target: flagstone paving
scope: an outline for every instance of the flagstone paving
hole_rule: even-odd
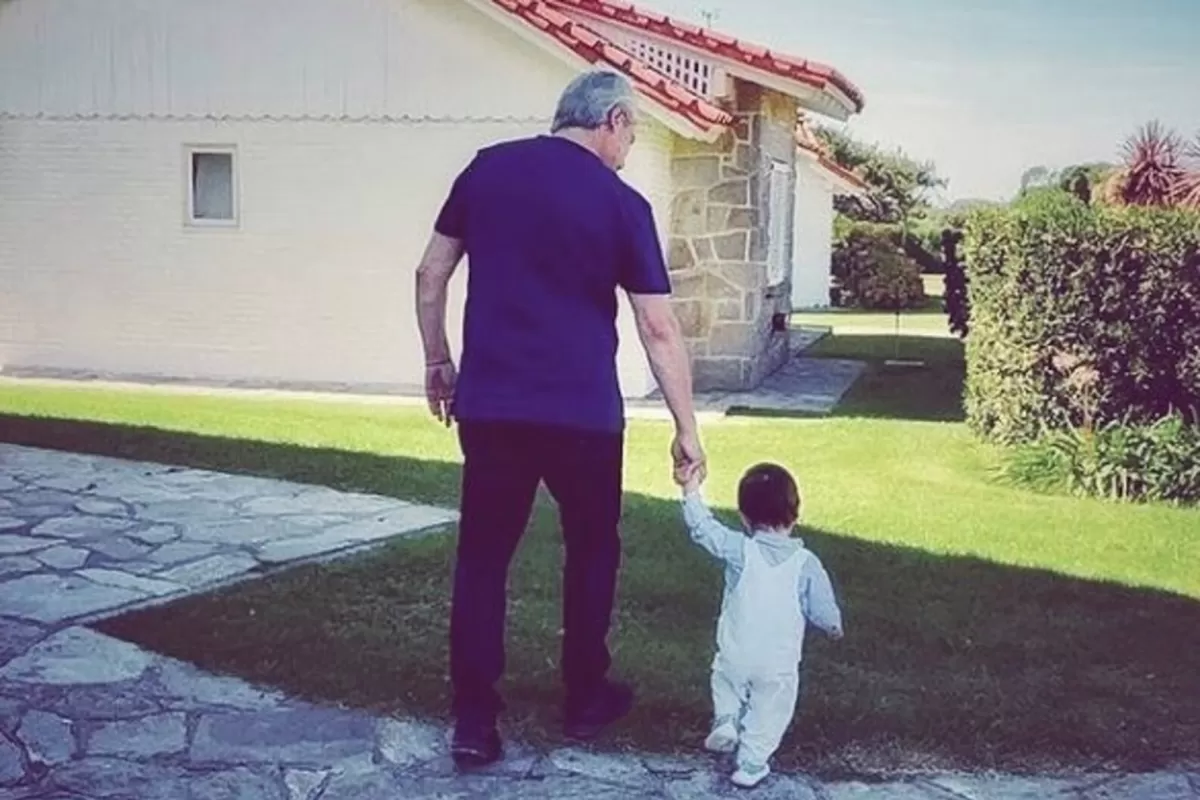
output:
[[[130,799],[147,800],[373,800],[377,798],[519,798],[657,798],[673,800],[734,795],[719,765],[706,757],[668,758],[564,748],[542,752],[511,743],[505,762],[469,777],[456,774],[448,756],[444,728],[419,721],[375,716],[358,710],[315,706],[233,677],[214,675],[86,628],[87,623],[126,611],[249,579],[302,562],[339,557],[397,538],[449,531],[457,517],[450,511],[395,500],[279,481],[0,445],[0,800]],[[750,795],[763,798],[965,800],[1036,798],[1195,800],[1200,797],[1200,774],[1177,771],[1151,774],[1024,777],[996,775],[927,775],[886,782],[822,782],[801,774],[776,775]]]
[[[826,329],[796,328],[790,331],[790,359],[754,389],[745,391],[718,391],[698,392],[694,398],[697,413],[707,421],[723,418],[738,412],[753,412],[770,415],[828,415],[834,411],[844,396],[866,369],[867,363],[857,360],[809,357],[804,353],[829,333]],[[627,415],[631,417],[669,418],[661,393],[656,391],[646,398],[626,401]]]

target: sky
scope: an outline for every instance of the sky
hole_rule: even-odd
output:
[[[866,109],[847,124],[853,135],[934,163],[949,183],[942,200],[966,198],[1007,199],[1016,192],[1023,171],[1034,166],[1057,168],[1077,163],[1118,160],[1121,141],[1155,118],[1188,138],[1200,134],[1200,0],[641,0],[640,5],[699,23],[702,10],[718,12],[712,27],[743,39],[834,66],[865,92]]]

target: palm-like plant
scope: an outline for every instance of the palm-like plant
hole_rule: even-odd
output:
[[[1194,139],[1189,143],[1184,152],[1185,170],[1175,183],[1172,195],[1172,202],[1178,206],[1200,210],[1200,132],[1197,132]]]
[[[1124,202],[1131,205],[1169,205],[1175,200],[1178,183],[1187,174],[1182,166],[1183,156],[1183,142],[1175,133],[1165,128],[1157,121],[1152,121],[1141,128],[1125,142],[1122,148],[1124,177],[1122,191]]]

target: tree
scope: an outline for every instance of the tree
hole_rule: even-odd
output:
[[[1082,164],[1073,165],[1062,170],[1058,173],[1058,184],[1059,188],[1078,197],[1082,202],[1090,204],[1094,198],[1094,193],[1113,172],[1117,167],[1111,163],[1103,162],[1094,162]]]
[[[1003,205],[1001,201],[977,198],[960,198],[950,203],[945,209],[947,216],[955,219],[954,225],[961,228],[965,220],[966,215],[975,210],[999,207]]]
[[[1091,162],[1073,165],[1060,169],[1052,169],[1046,166],[1037,166],[1029,168],[1022,174],[1017,198],[1020,199],[1036,192],[1059,190],[1074,195],[1085,203],[1090,204],[1096,191],[1117,167],[1112,164],[1104,162]]]
[[[965,339],[969,331],[970,310],[966,271],[960,256],[960,247],[964,234],[961,228],[946,227],[942,233],[943,259],[946,265],[944,280],[944,305],[948,315],[950,331]]]
[[[1044,187],[1052,185],[1057,182],[1057,174],[1045,166],[1035,166],[1026,170],[1021,176],[1020,183],[1019,195],[1023,195],[1032,189]]]
[[[835,208],[847,217],[860,221],[906,225],[910,217],[929,209],[929,192],[946,186],[946,181],[937,175],[935,166],[930,162],[920,162],[906,155],[902,150],[886,151],[877,145],[860,142],[844,131],[828,127],[817,127],[813,132],[828,151],[831,158],[844,168],[854,171],[865,180],[869,188],[864,197],[838,196],[835,200]]]

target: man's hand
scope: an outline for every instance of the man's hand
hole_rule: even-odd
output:
[[[427,400],[430,412],[442,423],[448,428],[453,422],[452,411],[452,404],[457,377],[456,369],[452,360],[447,359],[441,362],[427,365],[425,372],[425,387]]]
[[[695,432],[678,432],[672,442],[671,451],[673,463],[674,480],[681,486],[686,486],[691,482],[702,483],[707,477],[706,457],[698,436]]]

